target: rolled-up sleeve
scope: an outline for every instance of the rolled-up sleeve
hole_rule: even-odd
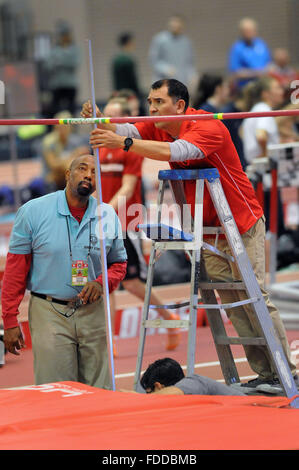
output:
[[[116,134],[120,135],[121,136],[126,136],[132,138],[141,139],[141,136],[138,130],[134,124],[126,123],[122,124],[116,124]]]
[[[201,149],[191,143],[187,141],[182,139],[177,140],[169,143],[170,147],[171,156],[170,158],[170,162],[177,162],[189,160],[194,160],[204,158],[205,156]]]

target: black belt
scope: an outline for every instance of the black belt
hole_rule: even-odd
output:
[[[70,301],[68,300],[63,300],[54,298],[45,294],[38,293],[34,292],[31,292],[31,295],[44,299],[50,302],[53,302],[64,305],[68,305]]]

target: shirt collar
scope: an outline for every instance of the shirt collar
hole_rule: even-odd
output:
[[[58,212],[62,215],[66,216],[71,215],[67,201],[66,196],[66,189],[62,190],[64,191],[58,191]],[[92,196],[89,197],[88,205],[86,211],[84,215],[84,218],[92,219],[95,218],[96,207],[97,205],[96,199]]]

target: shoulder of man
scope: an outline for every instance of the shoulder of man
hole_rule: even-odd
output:
[[[24,204],[21,207],[27,210],[34,210],[38,208],[38,207],[42,207],[51,203],[57,200],[58,196],[58,194],[64,192],[62,191],[54,191],[56,192],[49,193],[45,195],[32,199],[28,201]]]
[[[53,193],[52,193],[36,198],[32,199],[28,201],[19,208],[16,214],[14,223],[20,223],[20,221],[27,221],[31,224],[39,223],[42,219],[42,217],[49,217],[49,207],[56,207],[57,199],[57,195],[58,191]]]
[[[186,121],[186,126],[181,128],[183,129],[182,130],[187,132],[191,130],[210,129],[214,131],[218,128],[218,130],[223,128],[225,127],[221,121],[220,119],[213,119],[215,118],[207,119],[197,119],[195,118],[194,120]],[[190,115],[194,114],[195,115],[201,115],[208,114],[212,115],[216,114],[200,109],[197,110],[193,108],[188,108],[186,114]]]

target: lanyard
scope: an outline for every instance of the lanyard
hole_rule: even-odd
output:
[[[70,255],[71,260],[72,258],[72,249],[71,244],[70,231],[68,219],[68,216],[66,216],[66,220],[68,235],[69,249]],[[91,247],[91,218],[89,221],[89,242],[87,258],[88,259],[90,255]]]

